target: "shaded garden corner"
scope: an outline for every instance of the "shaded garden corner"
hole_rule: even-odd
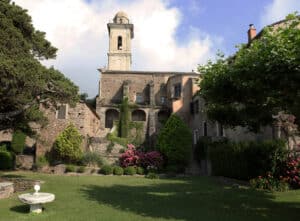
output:
[[[242,187],[238,188],[230,186],[225,186],[206,178],[190,178],[175,183],[161,182],[153,181],[150,185],[130,186],[125,184],[123,185],[101,186],[97,185],[87,185],[80,189],[88,200],[95,201],[115,209],[131,212],[142,216],[154,218],[173,219],[192,221],[207,220],[290,220],[300,220],[300,204],[299,197],[295,196],[292,191],[288,193],[279,193],[273,194],[266,192],[254,190]],[[279,201],[276,197],[285,194],[285,197]]]

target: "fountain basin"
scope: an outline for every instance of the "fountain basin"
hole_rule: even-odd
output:
[[[30,205],[30,212],[37,213],[41,213],[42,211],[42,204],[54,201],[56,195],[49,193],[37,192],[39,193],[27,193],[19,195],[19,200],[24,203]]]

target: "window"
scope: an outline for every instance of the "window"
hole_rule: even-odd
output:
[[[181,95],[181,84],[180,83],[175,85],[174,86],[174,98],[179,98]]]
[[[122,50],[122,36],[118,36],[118,45],[117,46],[118,50]]]
[[[222,137],[226,136],[224,134],[224,129],[222,124],[218,123],[217,124],[217,135]]]
[[[196,130],[194,130],[194,145],[196,145],[198,141],[199,137],[199,132],[196,128]]]
[[[207,136],[207,123],[205,122],[203,122],[203,136]]]
[[[166,97],[162,96],[161,97],[161,104],[166,104]]]
[[[194,103],[192,101],[190,104],[190,112],[193,116],[194,114]]]
[[[132,113],[132,121],[146,121],[146,113],[142,110],[134,110]]]
[[[57,114],[57,119],[66,119],[67,111],[67,105],[61,105],[58,107]]]
[[[137,104],[141,104],[145,102],[144,101],[143,94],[141,93],[137,93],[136,96],[136,102]]]

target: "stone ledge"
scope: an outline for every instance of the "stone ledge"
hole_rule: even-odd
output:
[[[0,185],[0,199],[8,198],[9,197],[13,194],[14,190],[14,184],[11,182],[1,182]]]

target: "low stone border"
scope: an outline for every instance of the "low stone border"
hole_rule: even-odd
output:
[[[0,182],[0,199],[2,199],[10,197],[14,192],[14,184],[11,182]]]

